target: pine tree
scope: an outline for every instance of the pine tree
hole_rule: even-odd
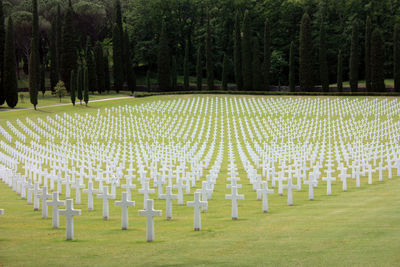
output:
[[[107,51],[106,50],[104,57],[104,79],[105,83],[104,88],[107,93],[109,93],[111,89],[110,75],[109,60],[109,56]]]
[[[301,22],[300,35],[299,63],[299,73],[300,89],[303,91],[309,91],[314,89],[313,76],[313,57],[312,53],[313,49],[312,40],[312,32],[311,20],[308,14],[306,12],[302,18]]]
[[[329,92],[329,74],[327,56],[327,50],[325,41],[326,37],[326,32],[324,22],[322,21],[320,26],[319,45],[319,56],[320,78],[322,89],[325,92]]]
[[[81,106],[82,104],[83,97],[84,85],[84,70],[82,66],[79,66],[78,70],[77,83],[77,87],[76,85],[77,91],[77,98],[79,99]]]
[[[249,21],[249,14],[247,10],[246,11],[244,17],[242,28],[243,35],[242,42],[242,70],[243,86],[243,90],[247,91],[251,91],[252,89],[252,56],[251,49],[252,51],[251,38],[251,33]]]
[[[99,94],[100,94],[105,91],[105,76],[104,57],[102,43],[98,42],[96,44],[94,53],[95,57],[95,63],[97,82],[96,87]]]
[[[290,47],[289,67],[289,86],[290,92],[294,92],[295,90],[296,85],[295,82],[295,62],[294,47],[294,43],[292,40]]]
[[[358,76],[359,62],[358,41],[359,43],[358,34],[358,25],[356,21],[354,21],[352,27],[351,47],[350,54],[350,70],[349,75],[351,92],[352,91],[354,92],[358,90]]]
[[[366,91],[371,92],[371,65],[371,39],[372,29],[371,20],[369,16],[368,16],[366,21],[365,40],[365,71]]]
[[[222,80],[222,90],[226,91],[227,90],[228,78],[229,60],[226,52],[224,53],[223,62]]]
[[[214,90],[214,64],[213,60],[212,41],[211,30],[210,26],[210,22],[209,13],[207,18],[207,22],[206,43],[206,66],[207,82],[208,90]]]
[[[400,93],[400,24],[396,24],[394,28],[394,39],[393,43],[394,49],[393,55],[394,65],[394,88],[396,92]]]
[[[29,78],[29,85],[30,101],[33,106],[35,110],[38,103],[38,90],[40,86],[40,69],[39,46],[39,22],[37,6],[37,0],[32,0],[32,15],[33,13],[32,30],[31,51],[30,55]]]
[[[4,56],[5,50],[5,25],[3,9],[3,1],[0,1],[0,105],[3,105],[6,99],[6,95],[4,85],[4,60],[5,54]]]
[[[176,90],[177,88],[177,61],[175,56],[173,56],[172,59],[172,63],[171,80],[171,88],[172,90]]]
[[[258,38],[254,38],[252,44],[253,42],[253,47],[252,52],[253,50],[252,59],[252,90],[257,91],[263,89],[262,83],[263,77],[262,79],[262,74],[260,70],[261,63],[260,62],[260,52],[259,43],[257,39]]]
[[[58,59],[57,50],[57,27],[56,20],[54,20],[52,24],[50,35],[50,87],[52,91],[53,91],[59,79],[59,75],[57,57]]]
[[[61,64],[61,78],[66,86],[68,92],[69,88],[70,75],[72,70],[76,69],[77,63],[77,53],[75,35],[73,21],[73,12],[72,8],[70,4],[65,15],[62,33],[62,41]]]
[[[96,89],[98,83],[96,73],[96,67],[94,58],[93,53],[92,45],[90,37],[87,37],[86,50],[86,63],[88,71],[88,80],[89,86],[88,84],[89,90],[93,93],[94,93]]]
[[[159,43],[158,60],[158,78],[159,90],[162,91],[166,91],[170,90],[171,86],[171,72],[170,74],[171,58],[170,53],[169,44],[165,21],[163,21],[162,26]]]
[[[188,40],[186,40],[185,47],[184,64],[183,68],[184,70],[184,91],[188,91],[189,89],[189,44]]]
[[[74,107],[75,105],[76,97],[76,93],[77,81],[76,74],[74,70],[72,70],[71,74],[70,89],[70,93],[71,101],[73,105]]]
[[[263,61],[264,67],[264,84],[265,90],[270,90],[270,76],[271,56],[271,47],[270,49],[271,43],[270,28],[269,21],[267,18],[265,22],[264,33],[264,63]]]
[[[343,90],[343,61],[342,52],[340,49],[338,55],[337,72],[337,88],[339,92],[342,92]]]
[[[383,44],[383,40],[381,31],[379,29],[375,29],[372,33],[371,42],[371,80],[372,90],[378,92],[385,92],[384,74],[384,67]]]
[[[119,91],[123,89],[124,78],[123,69],[123,64],[124,60],[123,58],[122,49],[121,51],[122,42],[120,30],[117,24],[114,24],[113,31],[113,66],[114,84],[115,90],[118,94],[120,92]]]
[[[235,80],[237,88],[237,90],[242,90],[243,86],[242,71],[242,61],[241,40],[241,30],[240,25],[239,12],[236,13],[235,22],[235,30],[234,35],[235,33],[234,40],[234,64]]]
[[[197,53],[196,73],[196,78],[197,90],[201,91],[202,89],[202,83],[203,71],[202,58],[201,47],[199,46]]]
[[[84,79],[83,77],[84,83],[83,82],[84,86],[83,98],[86,105],[87,106],[88,106],[89,98],[89,72],[87,67],[85,67],[84,70]]]
[[[131,42],[127,31],[125,31],[124,34],[124,50],[125,50],[124,54],[126,59],[125,61],[126,77],[128,88],[131,92],[133,94],[136,89],[136,79],[132,64],[132,56],[131,51],[134,49],[131,49]]]
[[[13,22],[11,17],[9,17],[8,22],[5,43],[4,66],[4,84],[6,100],[8,106],[13,108],[17,105],[18,101],[18,89],[16,71],[16,66],[17,66],[15,53],[14,40],[14,31]]]

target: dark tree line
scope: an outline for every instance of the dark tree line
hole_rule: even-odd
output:
[[[5,84],[6,44],[6,25],[11,17],[13,24],[17,78],[19,78],[19,65],[29,76],[30,101],[36,108],[39,92],[45,90],[45,78],[49,78],[52,90],[61,79],[65,84],[67,90],[71,91],[73,80],[81,81],[83,96],[86,82],[89,92],[103,93],[112,89],[118,92],[126,88],[134,93],[138,81],[153,89],[151,78],[157,77],[158,90],[177,90],[179,76],[183,76],[182,88],[188,90],[192,88],[203,89],[273,90],[279,85],[287,85],[289,89],[306,91],[317,90],[325,91],[334,90],[330,84],[337,84],[337,91],[345,90],[344,81],[349,81],[349,86],[352,91],[364,90],[372,92],[383,92],[387,90],[384,79],[394,79],[395,90],[400,92],[400,59],[399,44],[400,0],[320,0],[298,1],[283,0],[243,1],[225,0],[207,1],[189,0],[185,1],[173,0],[134,1],[114,0],[81,1],[77,0],[61,1],[15,0],[12,5],[7,1],[1,1],[0,26],[0,105],[5,102],[8,88]],[[194,84],[189,84],[192,76],[196,76]],[[79,96],[79,86],[76,86],[76,97]]]

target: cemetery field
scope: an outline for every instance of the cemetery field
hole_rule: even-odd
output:
[[[252,266],[256,265],[339,266],[397,266],[400,261],[400,139],[400,102],[397,98],[317,97],[285,97],[187,95],[121,99],[103,102],[89,103],[89,107],[79,106],[66,106],[43,108],[36,112],[29,110],[0,112],[0,208],[5,212],[0,217],[0,266],[126,266],[183,265]],[[81,210],[81,216],[74,216],[74,240],[66,241],[65,216],[60,216],[60,228],[52,229],[52,206],[48,218],[42,218],[42,201],[37,211],[21,197],[22,185],[30,182],[41,188],[47,186],[50,193],[59,190],[61,200],[74,199],[74,208]],[[102,214],[102,200],[94,196],[94,210],[88,212],[88,194],[82,192],[80,204],[76,204],[76,188],[67,189],[70,183],[88,185],[90,181],[96,189],[107,185],[109,191],[115,190],[115,200],[109,200],[109,220],[104,220]],[[154,200],[154,210],[162,210],[162,216],[154,218],[155,241],[146,243],[146,217],[139,216],[139,210],[144,210],[144,195],[138,191],[147,185],[155,191],[148,196]],[[131,191],[135,206],[129,208],[129,230],[121,230],[121,209],[113,201],[120,200],[130,177],[137,188]],[[207,201],[208,210],[201,213],[201,231],[193,231],[193,209],[185,204],[192,200],[197,189],[202,190],[203,201]],[[160,187],[165,194],[167,185],[173,186],[173,193],[182,196],[184,205],[179,205],[177,198],[172,201],[172,220],[166,220],[166,201],[158,197]],[[238,200],[238,220],[232,220],[232,201],[225,196],[233,193],[234,186],[244,198]],[[268,195],[268,212],[263,212],[263,201],[257,199],[257,189],[261,190],[265,184],[275,192]],[[282,187],[290,182],[302,188],[293,189],[293,205],[288,205],[288,190]],[[343,191],[343,180],[347,182],[347,191]],[[311,189],[314,193],[314,200],[309,200]],[[315,187],[303,182],[318,182]],[[331,177],[331,195],[327,192]]]

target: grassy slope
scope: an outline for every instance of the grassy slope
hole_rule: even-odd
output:
[[[51,219],[41,219],[41,212],[34,212],[32,206],[21,200],[6,186],[0,183],[0,207],[5,209],[7,215],[0,217],[0,263],[6,266],[83,265],[88,266],[133,265],[206,265],[210,264],[225,265],[254,265],[259,264],[317,266],[374,266],[378,265],[395,266],[400,260],[400,179],[387,180],[368,185],[364,177],[361,189],[356,189],[354,180],[349,181],[349,193],[340,192],[341,184],[337,182],[333,187],[333,196],[325,196],[325,183],[320,183],[315,193],[316,201],[307,201],[307,187],[303,187],[303,191],[294,193],[295,206],[291,207],[286,206],[286,195],[270,194],[270,213],[266,214],[261,213],[261,202],[255,200],[256,195],[248,184],[246,179],[242,179],[243,189],[246,199],[239,202],[239,221],[230,220],[230,202],[223,197],[228,191],[224,188],[227,165],[224,161],[213,199],[209,203],[209,212],[202,215],[202,232],[193,232],[193,209],[188,207],[178,207],[174,201],[173,213],[174,217],[173,221],[166,221],[164,217],[155,219],[156,241],[152,243],[145,243],[145,218],[138,216],[138,211],[143,205],[142,196],[134,191],[135,208],[130,208],[130,230],[124,231],[120,230],[120,209],[110,202],[110,221],[103,221],[101,217],[101,200],[95,199],[95,211],[88,212],[85,204],[74,207],[82,210],[82,216],[75,218],[75,233],[77,240],[70,242],[65,241],[65,218],[61,218],[61,229],[55,230],[51,229]],[[50,114],[66,112],[96,112],[98,107],[174,98],[167,96],[94,103],[88,108],[82,107],[68,107],[45,108],[38,112],[29,111],[7,112],[0,114],[0,125],[4,126],[6,118],[12,120],[26,116],[46,116]],[[165,210],[165,201],[155,200],[156,208]],[[239,168],[239,176],[244,177],[244,171]],[[83,194],[82,203],[86,203],[86,195]],[[185,201],[189,200],[190,196],[185,196]]]

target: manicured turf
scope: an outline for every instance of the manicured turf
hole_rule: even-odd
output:
[[[375,173],[373,185],[367,185],[366,177],[362,179],[361,188],[355,188],[355,181],[349,179],[349,192],[341,192],[341,182],[333,183],[333,196],[326,196],[325,183],[321,183],[315,191],[315,201],[308,201],[307,186],[300,192],[294,192],[294,206],[288,208],[286,192],[280,197],[275,189],[275,194],[269,196],[270,212],[266,214],[261,213],[261,202],[256,200],[256,193],[252,191],[241,164],[237,162],[243,188],[240,193],[245,195],[247,199],[239,201],[239,220],[231,221],[231,201],[225,200],[228,157],[224,156],[222,167],[208,212],[202,214],[202,232],[193,232],[193,209],[185,206],[178,206],[174,201],[172,221],[165,221],[165,201],[156,199],[155,208],[163,210],[163,216],[155,219],[155,242],[146,244],[146,218],[138,216],[138,211],[143,205],[143,197],[134,190],[133,198],[136,202],[136,207],[130,209],[130,229],[126,231],[120,230],[120,209],[110,202],[110,221],[103,221],[101,214],[101,200],[95,199],[95,210],[89,213],[86,208],[86,194],[83,194],[82,205],[74,205],[82,211],[82,215],[75,218],[75,241],[65,241],[65,217],[60,217],[61,228],[56,230],[51,228],[51,219],[42,219],[40,211],[36,212],[5,185],[0,182],[0,208],[4,208],[6,214],[0,217],[0,265],[9,266],[120,266],[179,265],[216,265],[223,266],[242,265],[246,266],[263,265],[332,266],[396,266],[400,260],[400,178],[395,176],[392,181],[385,178],[383,182],[378,182]],[[5,127],[6,120],[22,119],[26,116],[35,117],[69,112],[74,113],[94,113],[99,108],[119,105],[144,103],[157,100],[185,99],[193,96],[177,96],[152,97],[139,99],[129,99],[92,103],[87,108],[83,106],[68,106],[44,108],[39,111],[26,110],[22,111],[0,113],[0,125]],[[185,195],[185,202],[192,199],[192,195]],[[120,189],[116,198],[120,199]]]

